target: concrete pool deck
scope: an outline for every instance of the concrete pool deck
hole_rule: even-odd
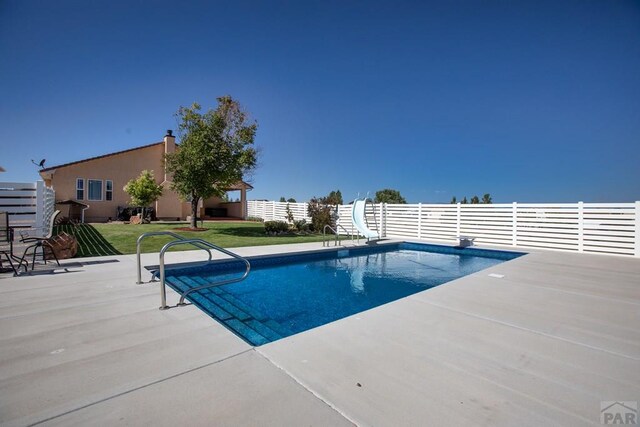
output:
[[[159,311],[158,284],[135,285],[135,255],[73,260],[68,272],[0,279],[0,422],[4,425],[82,425],[86,424],[169,425],[388,425],[600,425],[600,401],[639,401],[640,393],[640,259],[635,258],[520,249],[530,254],[388,304],[254,349],[194,306]],[[321,243],[243,248],[233,250],[244,256],[321,249]],[[203,254],[183,252],[168,254],[168,263],[203,258]],[[144,254],[143,265],[157,264],[157,254]],[[169,304],[177,302],[177,294],[168,290]]]

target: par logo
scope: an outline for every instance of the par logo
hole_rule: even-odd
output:
[[[613,425],[636,425],[638,421],[638,401],[601,401],[601,413],[600,418],[602,424]]]

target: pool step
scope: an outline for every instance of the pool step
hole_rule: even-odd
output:
[[[211,287],[190,294],[187,298],[229,328],[254,345],[261,345],[293,334],[288,329],[255,310],[225,290],[221,287]],[[204,278],[181,275],[168,277],[166,282],[176,289],[181,292],[211,283]]]

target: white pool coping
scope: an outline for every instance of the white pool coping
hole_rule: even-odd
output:
[[[600,401],[637,401],[640,397],[640,264],[639,258],[591,255],[512,248],[529,254],[441,286],[254,349],[194,306],[159,311],[158,284],[135,285],[135,255],[83,259],[84,264],[64,273],[0,279],[0,421],[3,425],[68,424],[100,424],[275,425],[456,425],[461,424],[518,425],[562,424],[567,425],[600,424]],[[321,243],[234,248],[243,257],[323,249]],[[169,253],[169,263],[189,261],[204,255],[195,252]],[[143,265],[157,264],[157,254],[143,254]],[[175,305],[178,295],[169,289],[168,302]]]

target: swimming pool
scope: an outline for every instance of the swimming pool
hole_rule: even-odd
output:
[[[253,271],[244,281],[210,288],[190,294],[187,299],[252,345],[262,345],[390,302],[470,274],[519,256],[524,253],[407,243],[375,246],[250,259]],[[197,267],[167,269],[166,283],[179,292],[209,283],[237,276],[241,264],[236,261],[224,261]]]

